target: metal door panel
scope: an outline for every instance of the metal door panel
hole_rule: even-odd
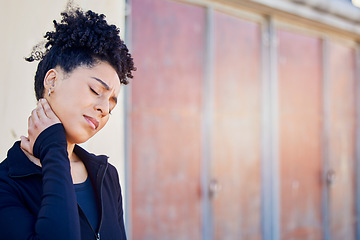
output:
[[[289,32],[280,29],[277,33],[278,43],[278,69],[279,91],[279,146],[280,168],[280,197],[281,239],[287,240],[292,239],[322,239],[322,205],[321,192],[322,186],[321,182],[322,156],[321,152],[322,148],[321,142],[322,132],[322,80],[321,41],[317,38]]]
[[[214,16],[215,36],[215,45],[214,74],[215,78],[214,89],[214,137],[212,150],[213,154],[212,171],[212,178],[218,182],[220,190],[213,198],[214,239],[224,240],[261,239],[261,206],[260,135],[261,121],[260,116],[261,108],[260,104],[261,98],[260,65],[260,25],[221,13],[216,11]]]
[[[329,221],[330,225],[331,239],[337,240],[348,239],[355,239],[356,216],[355,197],[355,131],[356,133],[355,122],[356,117],[355,108],[355,56],[354,49],[344,46],[339,43],[332,42],[329,46],[329,114],[328,118],[329,124],[328,154],[329,178],[332,173],[334,179],[327,179],[334,182],[328,182],[329,192]]]
[[[199,129],[199,116],[192,114],[177,114],[171,115],[164,113],[153,114],[148,111],[133,114],[133,141],[134,147],[133,151],[132,176],[132,195],[133,239],[200,239],[200,199],[199,174],[200,170],[199,161],[200,156]]]
[[[169,1],[157,0],[132,0],[132,20],[133,27],[132,34],[134,59],[138,69],[132,84],[131,110],[132,196],[132,239],[185,239],[201,239],[201,232],[200,161],[201,143],[201,111],[203,63],[203,54],[205,14],[204,9],[196,6]]]

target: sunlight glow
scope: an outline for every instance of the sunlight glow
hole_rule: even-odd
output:
[[[359,7],[360,7],[360,0],[352,0],[353,5]]]

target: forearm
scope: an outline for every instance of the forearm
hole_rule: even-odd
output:
[[[67,152],[67,144],[64,130],[62,124],[57,124],[50,127],[40,134],[34,145],[34,156],[40,159],[42,166],[42,185],[43,191],[41,205],[37,220],[35,226],[35,231],[40,239],[75,239],[80,239],[80,229],[77,203],[72,181],[70,169],[70,165]]]

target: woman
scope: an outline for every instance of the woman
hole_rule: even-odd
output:
[[[22,137],[8,152],[7,157],[0,165],[0,238],[12,240],[21,239],[63,239],[126,239],[123,218],[122,199],[118,176],[115,168],[107,162],[107,156],[96,156],[87,152],[76,144],[85,142],[103,128],[116,104],[121,85],[128,83],[127,78],[132,78],[132,73],[135,69],[133,60],[126,46],[119,36],[119,30],[113,25],[108,25],[103,16],[90,11],[85,13],[77,9],[62,13],[62,21],[58,23],[54,21],[55,31],[46,33],[45,52],[34,51],[28,61],[40,60],[35,77],[35,90],[38,103],[28,120],[28,137]]]

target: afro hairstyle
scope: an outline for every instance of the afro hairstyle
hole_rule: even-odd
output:
[[[45,44],[45,50],[39,50],[39,45],[34,47],[30,57],[24,59],[32,63],[35,60],[39,60],[35,77],[34,87],[37,100],[43,97],[44,93],[44,88],[43,81],[46,74],[50,69],[60,66],[67,74],[79,66],[84,66],[91,67],[102,61],[109,63],[116,71],[121,83],[125,85],[129,83],[128,78],[133,78],[132,71],[136,70],[133,60],[126,45],[120,38],[119,34],[120,30],[114,25],[109,25],[105,19],[105,15],[96,13],[90,10],[85,13],[80,9],[71,9],[61,13],[62,19],[60,23],[53,20],[55,31],[47,32],[44,37],[46,39]]]

